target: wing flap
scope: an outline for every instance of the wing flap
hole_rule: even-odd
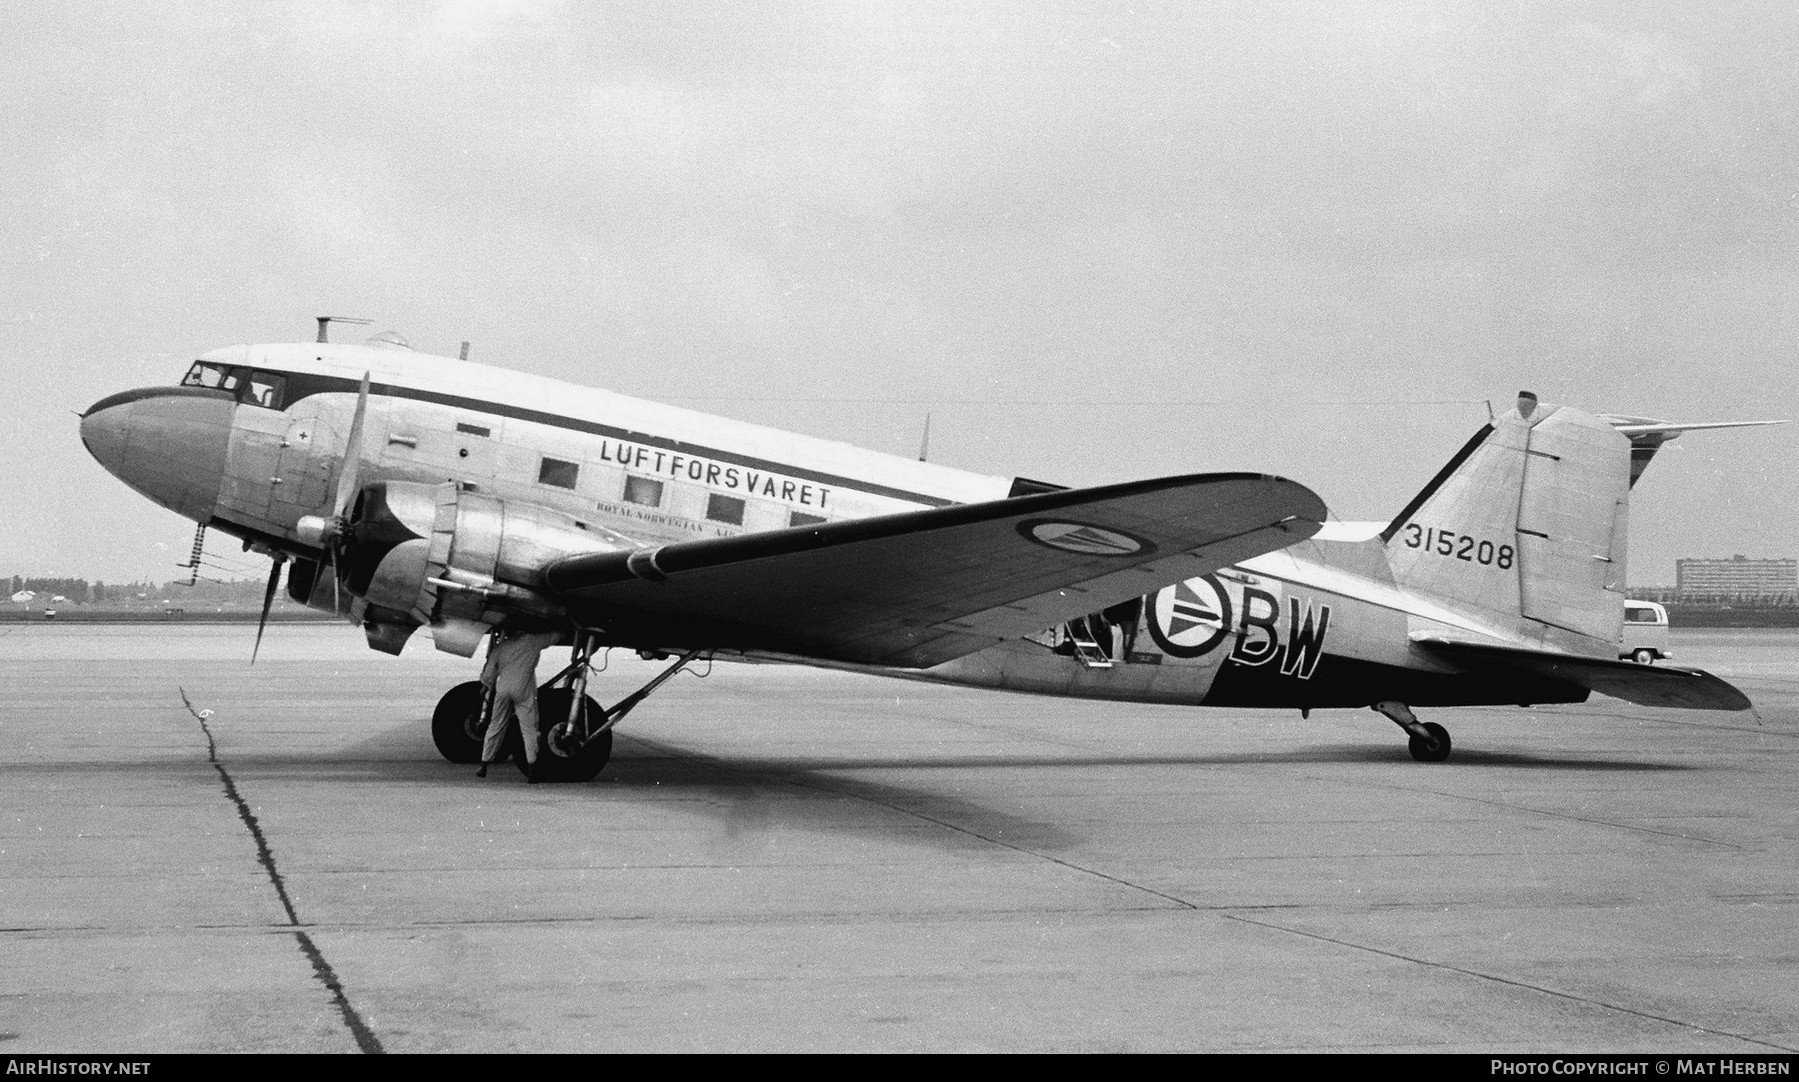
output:
[[[1325,506],[1310,490],[1285,479],[1251,474],[1194,475],[1042,494],[733,537],[682,542],[651,550],[567,556],[546,569],[545,584],[580,618],[622,642],[655,647],[750,648],[868,664],[924,668],[1152,591],[1157,587],[1303,540],[1319,530]]]
[[[1615,698],[1645,706],[1714,710],[1751,710],[1751,701],[1733,685],[1704,670],[1667,665],[1644,665],[1627,661],[1559,654],[1514,647],[1446,639],[1424,638],[1416,640],[1420,646],[1462,667],[1487,671],[1518,671],[1563,680]]]

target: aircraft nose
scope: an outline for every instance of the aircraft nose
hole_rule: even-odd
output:
[[[130,408],[108,404],[110,399],[101,399],[81,415],[80,430],[82,441],[92,457],[110,472],[117,475],[126,448]]]
[[[81,418],[81,437],[90,454],[113,475],[159,504],[200,522],[211,518],[225,471],[235,402],[228,392],[196,388],[153,388],[114,394],[91,405]]]

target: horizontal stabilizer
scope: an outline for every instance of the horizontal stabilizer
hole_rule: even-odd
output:
[[[1616,698],[1644,706],[1713,710],[1751,710],[1752,702],[1736,687],[1703,670],[1572,655],[1480,643],[1424,638],[1417,643],[1446,660],[1469,669],[1488,673],[1519,672],[1561,680]]]
[[[1686,432],[1786,424],[1785,420],[1734,421],[1730,422],[1671,422],[1648,418],[1618,415],[1602,415],[1599,419],[1611,425],[1617,432],[1630,440],[1632,450],[1630,480],[1632,487],[1642,475],[1650,461],[1664,444]]]
[[[544,585],[577,619],[605,629],[613,641],[633,646],[758,650],[813,658],[902,667],[928,667],[1153,591],[1158,587],[1296,543],[1316,533],[1325,515],[1324,503],[1307,488],[1283,479],[1253,473],[1186,476],[1056,492],[721,538],[672,543],[658,549],[567,556],[546,568]]]
[[[1620,434],[1630,437],[1649,435],[1659,435],[1671,438],[1690,431],[1751,427],[1785,424],[1787,420],[1771,420],[1687,423],[1662,421],[1644,418],[1627,417],[1616,415],[1604,415],[1600,418],[1611,424]]]

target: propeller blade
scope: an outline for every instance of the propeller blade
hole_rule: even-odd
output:
[[[370,373],[365,371],[361,381],[355,411],[333,502],[333,515],[341,521],[357,491],[361,459],[365,417],[370,388]]]
[[[272,560],[271,570],[262,604],[252,656],[251,665],[255,663],[278,585],[283,560],[278,557]]]

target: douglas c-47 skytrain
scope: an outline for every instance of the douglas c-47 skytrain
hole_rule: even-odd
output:
[[[391,337],[365,345],[325,343],[315,343],[233,346],[202,355],[176,385],[127,391],[97,401],[80,420],[84,444],[105,468],[148,498],[273,558],[264,618],[285,564],[290,596],[361,626],[371,647],[394,654],[423,626],[438,649],[469,657],[498,629],[559,629],[572,646],[571,664],[543,688],[539,778],[589,780],[607,763],[615,723],[684,664],[707,658],[794,662],[969,686],[1054,695],[1199,706],[1375,709],[1402,727],[1417,760],[1445,760],[1451,742],[1442,725],[1417,720],[1412,707],[1580,702],[1596,691],[1642,705],[1737,710],[1751,705],[1739,691],[1705,671],[1619,661],[1629,491],[1661,443],[1696,426],[1589,414],[1528,395],[1479,431],[1392,522],[1361,527],[1329,521],[1321,499],[1294,481],[1250,473],[1187,475],[1080,489],[951,469],[465,361],[415,353]],[[590,658],[612,646],[674,660],[653,682],[606,710],[585,695]],[[453,687],[436,707],[433,736],[447,759],[474,762],[485,722],[479,683]]]

